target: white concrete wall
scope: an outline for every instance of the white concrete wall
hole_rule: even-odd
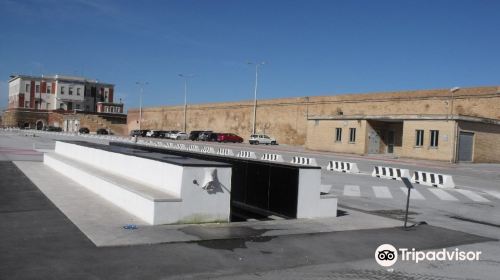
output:
[[[154,224],[154,210],[155,204],[149,200],[132,192],[125,190],[111,182],[97,176],[90,176],[85,171],[60,161],[52,157],[48,154],[44,154],[44,164],[45,164],[67,176],[71,175],[70,177],[93,192],[97,194],[121,208],[146,222],[150,224]]]
[[[96,175],[88,174],[64,163],[58,162],[48,155],[44,156],[44,162],[92,190],[118,206],[152,224],[192,223],[211,222],[229,222],[230,213],[231,167],[185,167],[153,160],[101,150],[63,142],[56,141],[55,153],[79,162],[85,163],[113,174],[139,182],[144,185],[160,190],[170,195],[178,197],[180,201],[154,201],[146,199],[130,191],[115,185]],[[206,184],[215,179],[216,184],[213,192],[203,188]],[[216,176],[212,176],[215,170]]]
[[[110,152],[106,151],[68,143],[56,141],[55,152],[65,156],[69,156],[73,159],[98,167],[103,170],[132,179],[179,197],[181,194],[182,170],[182,166],[173,165],[153,160]]]
[[[297,218],[309,218],[332,217],[336,217],[337,213],[337,198],[333,196],[326,196],[322,199],[320,194],[321,190],[320,188],[321,182],[321,169],[300,169],[299,174],[298,199],[297,206]]]

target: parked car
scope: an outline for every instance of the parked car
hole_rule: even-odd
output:
[[[243,142],[243,138],[235,134],[231,133],[219,133],[217,137],[217,142],[226,142],[241,143]]]
[[[249,141],[250,144],[264,144],[269,145],[269,144],[273,145],[277,145],[278,144],[276,140],[276,139],[264,134],[253,134],[255,135],[251,135]]]
[[[89,134],[90,132],[90,130],[86,127],[82,127],[79,129],[79,133],[84,134]]]
[[[62,128],[61,127],[47,126],[43,128],[44,131],[48,131],[61,132],[62,130]]]
[[[162,131],[156,130],[150,130],[146,133],[146,137],[159,138],[161,134]]]
[[[204,131],[191,131],[189,135],[189,140],[196,141],[200,140],[199,139],[199,135]]]
[[[162,135],[165,135],[162,137],[170,139],[174,139],[176,138],[172,138],[172,135],[179,133],[181,131],[175,130],[171,130],[169,131],[164,131],[166,132]]]
[[[103,128],[99,128],[101,129],[97,129],[96,134],[101,135],[107,135],[109,134],[107,130]]]
[[[168,138],[169,134],[169,131],[160,131],[159,134],[159,138]]]
[[[179,132],[175,133],[171,133],[170,135],[170,139],[181,140],[188,140],[189,138],[188,134],[187,134],[184,132]]]
[[[215,133],[211,131],[203,131],[199,136],[199,140],[204,141],[217,141],[217,133]]]
[[[141,134],[140,130],[132,130],[129,135],[133,137],[136,136],[141,136]]]
[[[130,132],[130,136],[132,136],[145,137],[147,132],[150,130],[133,130]]]

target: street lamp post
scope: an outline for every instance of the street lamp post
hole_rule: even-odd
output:
[[[255,134],[256,132],[256,114],[257,100],[257,96],[258,78],[258,67],[267,63],[263,61],[263,62],[249,62],[247,63],[251,65],[251,64],[255,65],[255,77],[254,96],[254,104],[253,117],[252,134]]]
[[[178,74],[178,76],[184,79],[184,127],[183,132],[186,132],[187,128],[187,122],[186,124],[187,116],[187,84],[188,78],[191,78],[195,76],[191,74]]]
[[[460,90],[460,87],[454,87],[450,89],[451,96],[450,107],[451,107],[450,111],[450,115],[452,115],[449,117],[453,118],[453,111],[454,93]]]
[[[142,97],[145,85],[148,85],[148,82],[136,82],[136,84],[140,86],[140,93],[139,100],[140,104],[139,113],[139,132],[142,128],[141,129],[142,121]]]

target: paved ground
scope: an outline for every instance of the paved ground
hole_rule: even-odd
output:
[[[229,239],[170,244],[142,245],[123,247],[97,247],[58,209],[38,189],[11,161],[41,161],[42,154],[32,149],[49,149],[53,147],[53,138],[72,138],[61,136],[34,137],[24,132],[0,132],[0,242],[0,261],[0,279],[162,279],[166,278],[191,279],[217,278],[222,279],[463,279],[497,279],[500,260],[500,213],[498,209],[500,200],[496,194],[500,189],[500,165],[454,165],[443,163],[377,158],[349,157],[327,153],[310,153],[294,147],[265,147],[241,146],[245,149],[269,149],[283,154],[288,159],[294,153],[316,156],[322,164],[332,158],[346,158],[358,162],[363,172],[368,173],[374,164],[386,164],[438,171],[448,171],[456,177],[460,187],[456,190],[437,191],[432,188],[417,185],[411,203],[412,221],[426,221],[430,225],[422,225],[406,232],[398,228],[391,228],[270,236],[257,233]],[[335,193],[339,195],[339,202],[348,213],[362,212],[400,219],[405,200],[401,182],[376,178],[366,175],[353,175],[323,171],[323,183],[331,184]],[[456,261],[424,262],[417,264],[409,262],[397,262],[390,271],[379,266],[373,258],[375,248],[382,243],[390,243],[396,246],[421,249],[442,248],[482,251],[481,261]]]
[[[266,273],[271,270],[329,263],[340,263],[358,261],[371,258],[377,245],[389,241],[396,246],[425,249],[454,246],[479,242],[490,242],[490,239],[431,226],[421,226],[412,231],[404,231],[399,228],[380,229],[272,237],[257,236],[222,240],[210,240],[205,242],[97,248],[70,222],[23,174],[16,166],[9,162],[0,162],[0,174],[4,180],[0,192],[2,199],[0,219],[2,226],[0,230],[0,250],[5,253],[0,254],[0,276],[5,279],[158,279],[174,276],[196,278],[231,276],[259,272]],[[375,268],[370,273],[388,273]],[[280,278],[279,273],[272,276]]]
[[[14,163],[42,192],[53,203],[97,246],[111,246],[166,243],[247,237],[251,237],[256,235],[265,237],[324,232],[395,227],[401,226],[401,222],[396,220],[357,211],[349,210],[349,214],[336,218],[292,220],[256,221],[241,223],[198,225],[173,225],[151,226],[90,191],[40,162],[19,161]],[[138,230],[130,231],[123,230],[123,225],[134,224],[138,226]]]

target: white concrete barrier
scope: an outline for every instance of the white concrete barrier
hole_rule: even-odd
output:
[[[280,162],[284,162],[282,155],[277,154],[273,154],[265,153],[261,158],[261,160],[269,161]]]
[[[214,166],[193,163],[186,165],[180,163],[165,162],[143,157],[64,142],[57,141],[55,151],[44,154],[44,163],[61,173],[130,213],[153,225],[160,224],[213,222],[228,222],[230,211],[231,167],[227,165],[219,163]]]
[[[227,156],[234,156],[233,150],[231,149],[224,148],[220,148],[218,149],[216,154],[218,155]]]
[[[291,163],[293,164],[304,165],[313,166],[317,166],[317,163],[315,158],[302,157],[298,156],[294,156],[292,159]]]
[[[163,147],[163,142],[159,141],[156,141],[155,144],[156,147]]]
[[[255,153],[256,152],[248,151],[241,151],[237,153],[236,157],[242,158],[257,159],[257,157]]]
[[[214,154],[216,153],[214,148],[209,146],[205,146],[199,151],[202,153]]]
[[[174,148],[174,144],[170,142],[163,142],[163,147],[165,148],[172,149]]]
[[[390,167],[379,166],[375,166],[372,173],[372,177],[384,178],[386,179],[401,180],[402,177],[410,178],[409,170],[405,169]]]
[[[198,145],[189,145],[187,149],[189,151],[195,152],[199,152],[200,150]]]
[[[328,165],[327,165],[326,169],[330,171],[335,171],[347,173],[359,173],[359,169],[356,163],[349,162],[335,161],[329,161]]]
[[[412,177],[411,178],[411,182],[414,183],[441,188],[455,188],[455,184],[453,179],[451,175],[441,174],[422,171],[415,171]]]
[[[297,213],[297,218],[310,218],[333,217],[337,217],[337,208],[338,198],[333,194],[325,194],[331,190],[325,185],[321,185],[321,169],[305,168],[299,170],[299,185],[298,190]]]
[[[187,150],[187,148],[185,144],[179,143],[175,145],[175,148],[179,150]]]

